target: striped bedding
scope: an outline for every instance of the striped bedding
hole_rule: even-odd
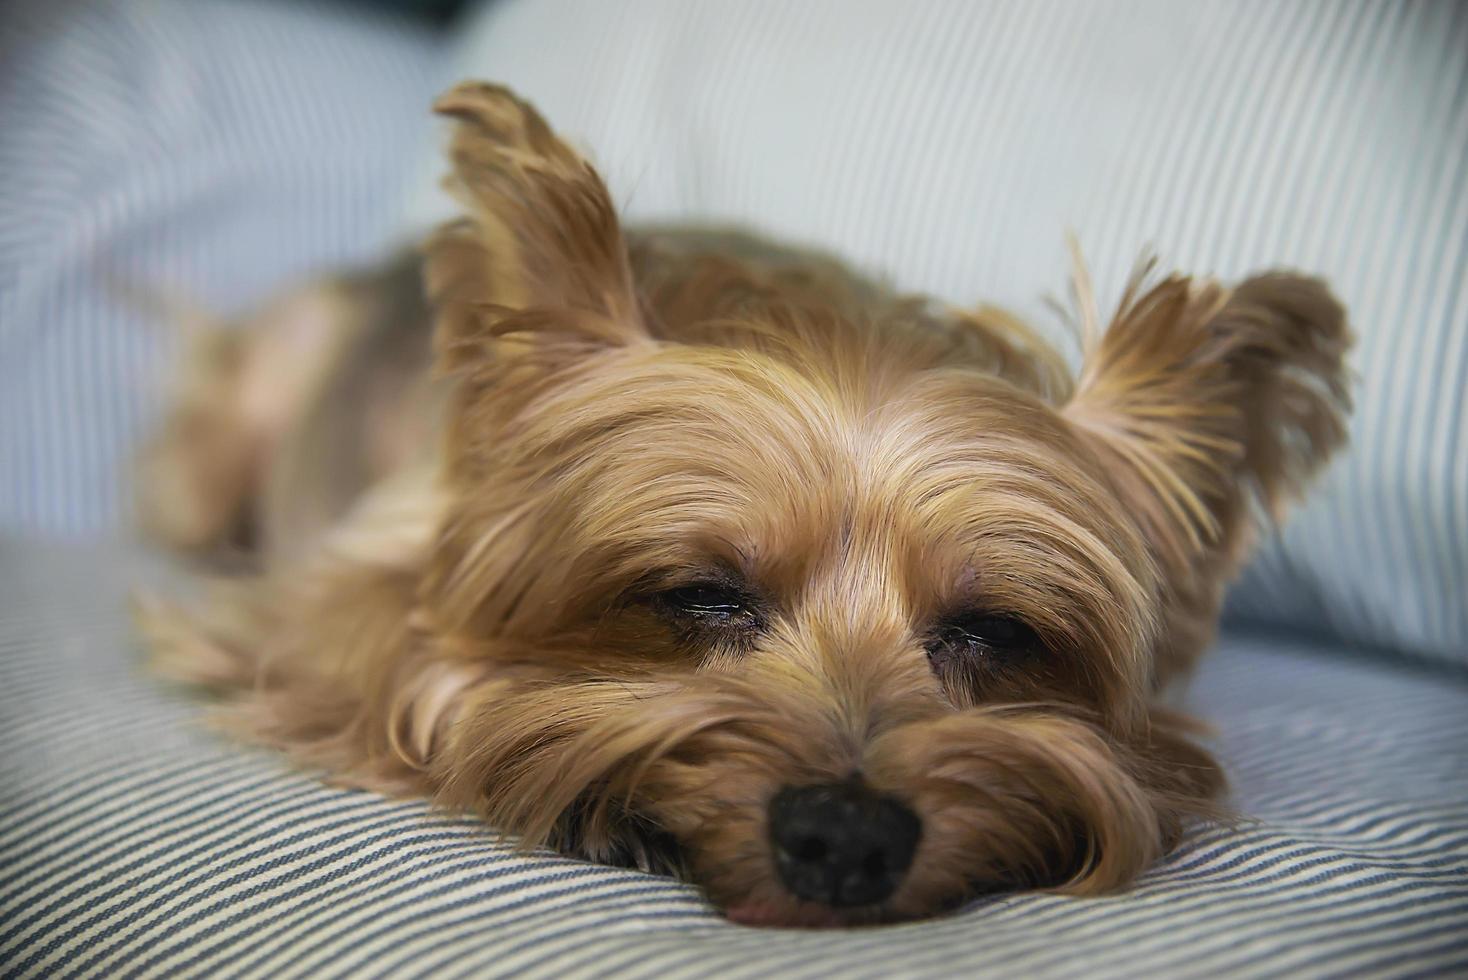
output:
[[[5,665],[0,712],[0,975],[31,977],[631,976],[635,977],[1262,976],[1439,976],[1468,973],[1468,685],[1444,671],[1388,671],[1348,652],[1276,637],[1228,636],[1197,680],[1191,700],[1216,726],[1235,781],[1235,803],[1250,819],[1231,829],[1205,827],[1126,897],[1086,901],[1034,895],[985,900],[934,922],[843,932],[763,931],[726,924],[688,886],[542,854],[517,854],[471,821],[426,812],[422,805],[332,789],[264,754],[229,746],[198,727],[199,708],[142,676],[124,617],[125,582],[155,575],[150,565],[124,548],[35,546],[0,542],[0,655]]]

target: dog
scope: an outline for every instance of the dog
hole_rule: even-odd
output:
[[[1031,329],[998,309],[961,310],[897,293],[828,256],[733,231],[623,227],[601,178],[531,107],[501,86],[466,82],[435,103],[452,124],[448,183],[465,214],[383,267],[309,287],[234,330],[202,330],[163,429],[143,461],[141,497],[148,526],[166,543],[236,561],[195,604],[148,602],[141,621],[163,670],[221,693],[224,724],[344,783],[468,810],[527,845],[692,880],[735,922],[829,927],[925,917],[981,894],[1027,888],[1089,896],[1124,889],[1198,821],[1222,814],[1223,775],[1190,720],[1165,703],[1214,636],[1224,589],[1258,538],[1345,441],[1350,333],[1343,308],[1320,280],[1270,271],[1231,285],[1141,269],[1103,331],[1083,266],[1074,275],[1083,363],[1077,373]]]

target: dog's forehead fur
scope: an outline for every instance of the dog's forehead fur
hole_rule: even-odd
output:
[[[1119,505],[1096,455],[1043,397],[993,373],[994,365],[956,356],[940,322],[851,323],[788,308],[777,313],[780,344],[738,346],[742,338],[759,337],[770,321],[700,322],[682,329],[698,342],[668,339],[594,352],[558,368],[561,378],[528,404],[501,386],[480,388],[480,398],[514,400],[501,431],[475,444],[494,461],[471,468],[483,500],[512,501],[524,521],[541,529],[548,554],[530,563],[562,597],[547,595],[523,608],[586,610],[635,583],[731,569],[789,611],[809,603],[867,609],[917,626],[951,610],[982,607],[1024,614],[1059,637],[1111,655],[1130,656],[1145,635],[1098,636],[1098,625],[1146,623],[1154,573],[1137,528]],[[500,533],[500,514],[493,515],[484,533]]]

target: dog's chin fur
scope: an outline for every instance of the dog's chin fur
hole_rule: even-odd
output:
[[[826,258],[730,233],[621,228],[599,177],[527,106],[499,87],[466,83],[438,104],[454,122],[451,184],[467,213],[425,243],[421,297],[412,261],[312,290],[212,349],[207,386],[194,380],[147,459],[142,489],[154,527],[168,540],[199,549],[250,541],[253,571],[216,582],[208,600],[186,611],[150,602],[143,621],[166,670],[224,693],[221,717],[234,731],[284,750],[344,783],[435,798],[536,846],[691,879],[739,922],[828,926],[930,915],[975,894],[1025,887],[1091,895],[1123,888],[1176,842],[1191,819],[1216,813],[1223,778],[1184,718],[1160,706],[1161,691],[1186,672],[1212,636],[1224,585],[1247,555],[1260,520],[1274,519],[1342,441],[1348,333],[1342,310],[1319,281],[1272,272],[1233,285],[1140,273],[1104,332],[1077,273],[1085,358],[1077,379],[1031,331],[994,309],[966,312],[895,295]],[[846,780],[902,802],[922,823],[911,867],[886,899],[849,908],[799,900],[776,873],[768,811],[781,788]],[[1024,642],[997,650],[956,627],[980,615],[1024,625]],[[735,598],[711,612],[679,603],[692,587]]]

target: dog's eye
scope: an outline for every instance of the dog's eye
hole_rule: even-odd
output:
[[[1018,617],[1001,614],[984,614],[951,621],[938,629],[927,645],[928,654],[935,667],[942,668],[958,657],[1001,667],[1040,647],[1041,641],[1033,629]]]
[[[1036,642],[1037,638],[1033,630],[1021,620],[1012,616],[996,615],[986,615],[969,620],[956,626],[966,640],[996,649],[1028,648]]]
[[[752,614],[749,602],[741,593],[727,586],[717,583],[697,583],[668,590],[660,595],[662,603],[675,613],[717,624],[734,623],[750,618]]]

